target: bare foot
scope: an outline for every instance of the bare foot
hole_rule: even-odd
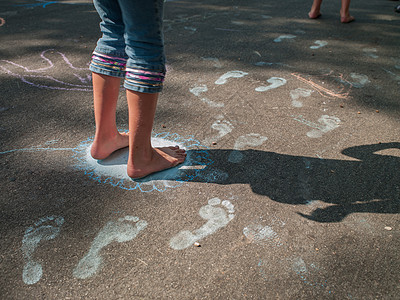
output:
[[[344,23],[349,23],[355,20],[355,18],[353,16],[349,15],[341,17],[341,22]]]
[[[308,14],[308,15],[310,19],[316,19],[320,17],[321,15],[321,13],[319,11],[317,12],[310,11]]]
[[[129,134],[127,133],[121,132],[113,138],[107,140],[95,139],[92,145],[91,150],[91,155],[94,159],[98,159],[99,160],[107,158],[109,155],[115,151],[129,146]]]
[[[161,148],[152,148],[152,152],[149,159],[142,160],[129,158],[127,168],[127,173],[129,177],[136,179],[144,177],[153,173],[161,171],[175,166],[181,163],[183,163],[186,157],[186,151],[177,147],[163,147]]]

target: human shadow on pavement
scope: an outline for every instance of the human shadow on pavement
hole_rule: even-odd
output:
[[[208,166],[197,176],[193,176],[191,182],[202,182],[226,185],[231,184],[249,184],[254,193],[266,196],[277,202],[295,205],[306,204],[313,200],[318,200],[332,205],[322,208],[317,208],[309,215],[299,214],[308,219],[319,222],[339,222],[348,215],[356,212],[379,213],[390,213],[394,214],[400,212],[400,158],[395,156],[377,154],[378,151],[394,148],[400,149],[400,143],[394,142],[351,147],[343,150],[342,154],[359,160],[347,160],[325,159],[290,155],[254,150],[237,151],[233,150],[208,150],[212,164]],[[197,150],[190,150],[190,155],[194,155]],[[231,159],[235,157],[241,159]]]

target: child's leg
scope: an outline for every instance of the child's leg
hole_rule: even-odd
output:
[[[116,108],[121,79],[125,76],[125,69],[127,58],[125,51],[124,28],[122,13],[117,1],[103,0],[94,0],[95,7],[101,19],[100,27],[103,34],[98,41],[97,46],[93,54],[90,69],[93,73],[92,74],[96,131],[94,142],[91,149],[91,154],[94,159],[104,159],[116,150],[128,146],[128,135],[117,132],[116,119]]]
[[[138,178],[169,168],[173,167],[185,160],[186,155],[185,151],[176,147],[152,148],[151,141],[151,136],[158,97],[158,93],[145,93],[127,90],[127,98],[129,110],[129,156],[127,168],[128,177]]]
[[[121,148],[127,147],[129,143],[127,134],[118,132],[116,124],[116,109],[121,79],[117,77],[113,77],[92,72],[94,104],[94,108],[96,128],[95,138],[91,148],[91,154],[94,159],[103,159],[109,156],[113,152]]]
[[[162,28],[163,20],[163,8],[164,0],[119,0],[125,27],[125,40],[126,46],[125,50],[128,56],[124,86],[127,90],[127,98],[129,110],[129,154],[127,170],[128,175],[133,178],[139,178],[174,166],[184,161],[186,154],[184,150],[176,147],[152,148],[151,141],[151,136],[158,96],[162,89],[166,70],[165,64],[164,46]]]
[[[348,23],[353,21],[356,19],[352,16],[351,16],[349,12],[350,0],[342,0],[341,3],[342,3],[340,12],[341,20],[342,23]]]
[[[314,0],[313,3],[312,7],[308,15],[309,15],[309,18],[313,19],[317,18],[321,16],[320,10],[322,2],[322,0]]]

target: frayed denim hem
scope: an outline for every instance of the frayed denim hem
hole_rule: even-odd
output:
[[[91,65],[90,64],[89,68],[92,72],[96,73],[113,77],[124,78],[125,76],[125,71],[109,71],[109,70],[96,67],[95,67]]]
[[[162,91],[163,87],[162,85],[156,87],[152,87],[144,86],[139,84],[137,85],[130,83],[125,82],[124,85],[124,86],[126,89],[131,90],[137,92],[153,94],[155,93],[159,93]]]

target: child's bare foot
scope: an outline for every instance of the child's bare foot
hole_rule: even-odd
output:
[[[316,19],[320,17],[321,15],[322,14],[318,11],[310,11],[308,14],[309,18],[312,19]]]
[[[186,157],[186,151],[177,147],[164,147],[160,148],[152,148],[152,153],[148,159],[131,158],[131,155],[128,161],[127,168],[127,173],[129,177],[136,179],[144,177],[153,173],[161,171],[175,166],[181,163],[183,163]]]
[[[98,159],[98,160],[107,158],[109,155],[115,151],[129,146],[129,134],[123,132],[110,139],[107,139],[95,138],[91,148],[91,155],[94,159]]]
[[[354,17],[350,15],[345,15],[347,16],[341,16],[341,22],[344,23],[349,23],[355,20],[355,18]]]

